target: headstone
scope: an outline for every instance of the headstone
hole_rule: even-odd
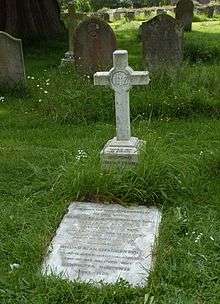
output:
[[[210,0],[199,0],[197,1],[201,4],[209,4],[210,2]]]
[[[167,12],[165,9],[161,8],[160,8],[156,10],[156,13],[157,15],[162,14],[166,14]]]
[[[176,6],[175,15],[175,17],[178,23],[183,27],[184,31],[191,31],[192,27],[192,21],[193,17],[194,5],[192,1],[190,0],[179,0]]]
[[[207,9],[207,17],[209,18],[213,18],[214,14],[215,7],[213,6],[208,6]]]
[[[115,11],[113,14],[114,21],[118,21],[121,20],[121,16],[122,18],[121,13],[122,12]]]
[[[161,218],[161,214],[159,210],[153,207],[149,208],[143,206],[126,208],[119,205],[112,205],[92,203],[85,203],[75,202],[70,205],[69,210],[63,219],[50,246],[47,256],[43,265],[43,273],[48,275],[53,274],[72,281],[88,282],[93,283],[116,283],[119,279],[123,279],[135,286],[144,286],[153,267],[153,260],[152,256],[155,243]]]
[[[102,163],[107,166],[114,164],[125,165],[127,164],[132,165],[138,163],[141,150],[143,146],[144,142],[135,137],[131,137],[130,122],[129,92],[133,85],[147,85],[149,82],[149,75],[147,71],[140,72],[135,72],[128,65],[128,52],[124,50],[118,50],[113,53],[113,68],[108,72],[97,72],[94,76],[94,85],[101,85],[110,86],[115,92],[115,97],[116,127],[117,135],[112,140],[108,141],[101,153]]]
[[[97,18],[92,17],[80,23],[76,30],[75,39],[75,46],[74,50],[75,56],[75,60],[77,69],[86,74],[93,74],[98,71],[104,68],[107,68],[112,65],[112,54],[116,48],[116,38],[114,32],[108,24],[102,20]]]
[[[134,20],[135,20],[135,12],[133,11],[129,11],[125,13],[125,17],[126,21],[130,22]]]
[[[100,14],[99,12],[99,17],[104,20],[104,21],[109,23],[110,21],[110,16],[108,12],[101,12]]]
[[[64,58],[61,61],[61,66],[63,66],[67,64],[73,64],[75,60],[74,59],[74,36],[75,30],[80,21],[87,16],[85,14],[79,13],[76,12],[75,3],[74,1],[70,1],[68,4],[68,12],[62,14],[62,17],[66,26],[68,30],[69,45],[69,49],[67,53],[66,51]]]
[[[25,71],[22,46],[22,41],[19,39],[17,39],[4,32],[0,31],[0,87],[6,87],[11,88],[15,87],[19,85],[24,86],[25,84]]]
[[[143,60],[145,65],[149,67],[150,70],[156,69],[161,67],[166,68],[179,65],[182,60],[182,45],[183,35],[182,30],[179,26],[174,18],[166,14],[161,14],[156,16],[150,20],[146,22],[142,23],[140,30],[142,43],[143,43]]]

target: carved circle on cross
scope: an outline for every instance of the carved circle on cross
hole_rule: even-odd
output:
[[[114,90],[128,90],[130,88],[131,84],[130,76],[129,72],[120,70],[117,70],[112,72],[110,77],[111,85]]]

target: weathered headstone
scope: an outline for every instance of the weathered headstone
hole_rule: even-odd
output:
[[[93,74],[98,71],[104,68],[107,68],[112,65],[112,54],[116,48],[116,38],[114,32],[108,24],[102,20],[94,17],[92,17],[80,23],[76,30],[74,48],[76,68],[86,74]]]
[[[143,206],[126,208],[119,205],[108,205],[93,203],[85,203],[75,202],[70,205],[69,210],[63,219],[51,244],[48,255],[45,260],[43,267],[43,273],[48,275],[53,274],[74,281],[97,283],[101,282],[108,283],[116,283],[119,279],[123,279],[136,286],[144,286],[146,282],[153,265],[153,251],[161,218],[161,214],[159,210],[153,207],[149,208]]]
[[[107,166],[115,163],[120,165],[131,164],[136,164],[139,160],[139,156],[144,142],[135,137],[131,137],[130,122],[129,90],[136,85],[147,85],[149,82],[149,75],[147,71],[133,71],[128,64],[128,52],[124,50],[118,50],[113,53],[113,68],[108,72],[97,72],[94,76],[94,85],[101,85],[110,86],[115,91],[116,125],[117,135],[112,140],[108,141],[101,153],[102,163]]]
[[[191,31],[192,27],[192,21],[193,17],[194,5],[192,1],[190,0],[179,0],[176,6],[175,15],[175,17],[178,23],[183,27],[184,31]]]
[[[130,22],[134,20],[135,20],[135,12],[133,11],[129,11],[125,13],[125,17],[126,21]]]
[[[75,3],[74,1],[70,1],[68,4],[68,10],[67,12],[62,14],[62,17],[64,21],[64,23],[68,30],[69,45],[69,49],[67,53],[66,51],[64,58],[61,61],[61,66],[63,66],[67,64],[73,64],[74,62],[74,36],[75,30],[80,21],[84,19],[86,16],[85,14],[79,13],[76,12]]]
[[[210,0],[199,0],[197,1],[201,4],[209,4],[210,2]]]
[[[156,10],[156,13],[157,15],[162,14],[166,14],[167,12],[164,8],[160,8]]]
[[[22,41],[19,39],[17,39],[4,32],[0,31],[0,87],[5,87],[12,88],[18,85],[25,86],[25,71],[23,55],[22,46]]]
[[[148,66],[150,70],[156,69],[160,67],[169,67],[176,66],[180,64],[182,60],[182,43],[183,35],[182,30],[174,18],[166,14],[160,14],[148,21],[143,23],[140,28],[141,39],[143,44],[143,59],[145,66]]]

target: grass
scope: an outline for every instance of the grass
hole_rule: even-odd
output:
[[[0,166],[1,170],[0,181],[0,304],[70,304],[74,303],[113,304],[219,304],[220,298],[220,235],[219,230],[220,220],[220,160],[219,83],[218,79],[220,43],[215,37],[219,37],[220,25],[218,21],[193,23],[194,32],[185,35],[185,61],[182,70],[154,75],[148,88],[137,88],[132,91],[131,98],[132,132],[146,141],[146,147],[141,164],[134,170],[103,172],[100,167],[99,153],[105,142],[115,134],[113,95],[109,89],[94,87],[91,80],[86,77],[78,77],[74,71],[57,68],[66,46],[65,39],[25,48],[25,57],[28,79],[28,87],[27,91],[1,92],[5,99],[0,106]],[[148,286],[144,288],[133,288],[125,282],[119,282],[114,286],[108,285],[98,289],[88,284],[70,283],[52,278],[45,278],[40,275],[40,269],[47,247],[69,204],[73,200],[109,201],[125,204],[134,204],[156,205],[163,209],[163,220],[161,226],[155,269],[151,274]],[[120,47],[128,49],[130,62],[133,67],[141,69],[141,48],[137,38],[138,21],[129,24],[114,24]],[[84,150],[86,158],[79,158],[79,150]],[[17,269],[11,270],[10,265],[15,263],[21,266]],[[206,53],[212,55],[204,57]]]

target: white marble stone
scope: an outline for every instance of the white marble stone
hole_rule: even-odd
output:
[[[152,254],[161,218],[161,214],[159,210],[153,207],[149,208],[143,206],[126,208],[116,204],[104,204],[75,202],[70,205],[68,213],[64,217],[51,244],[44,262],[43,269],[43,273],[47,275],[53,274],[62,278],[74,281],[97,283],[101,282],[108,283],[116,283],[119,279],[123,279],[135,286],[145,286],[149,273],[152,268],[153,264]]]
[[[134,71],[128,64],[128,52],[125,50],[118,50],[113,53],[113,68],[108,72],[99,72],[95,73],[94,78],[94,85],[101,85],[110,86],[115,92],[115,102],[116,124],[116,140],[114,139],[108,142],[104,148],[101,153],[101,157],[104,164],[117,163],[137,163],[139,158],[140,150],[143,145],[143,140],[133,146],[133,150],[127,150],[127,145],[131,146],[132,142],[131,138],[130,117],[129,92],[132,86],[139,85],[147,85],[150,81],[149,77],[149,73],[146,71]],[[113,142],[117,141],[117,145],[123,146],[118,142],[125,142],[124,151],[122,154],[118,154],[111,148]],[[126,150],[129,153],[125,153]]]

